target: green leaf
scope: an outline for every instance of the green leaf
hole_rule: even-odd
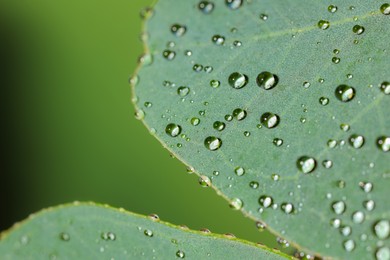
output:
[[[3,233],[0,242],[0,251],[1,259],[142,259],[165,259],[186,258],[201,259],[209,257],[213,259],[221,259],[227,256],[237,259],[241,257],[245,259],[280,259],[291,258],[277,251],[269,249],[264,246],[225,236],[198,231],[192,231],[184,227],[180,227],[160,221],[157,215],[152,215],[148,217],[104,206],[100,206],[90,203],[75,203],[71,205],[65,205],[45,210],[31,216],[25,221],[14,226],[10,231]]]
[[[201,176],[200,183],[204,186],[211,186],[235,207],[254,220],[265,222],[273,232],[311,253],[329,257],[356,259],[390,259],[389,229],[390,209],[388,203],[390,176],[389,150],[390,140],[390,64],[389,60],[390,24],[389,5],[382,1],[346,0],[333,7],[328,1],[281,0],[247,1],[236,0],[190,1],[162,0],[157,3],[146,24],[144,39],[147,45],[144,58],[131,82],[134,87],[134,99],[137,109],[136,115],[161,142],[173,154]]]

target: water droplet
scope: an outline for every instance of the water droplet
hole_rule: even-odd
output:
[[[384,152],[388,152],[390,149],[390,137],[386,136],[379,136],[381,137],[377,138],[376,142],[379,149],[380,149]]]
[[[244,131],[244,136],[246,137],[248,137],[252,134],[248,131]]]
[[[355,25],[352,29],[352,31],[356,34],[360,35],[361,34],[365,31],[365,28],[363,26],[359,25]]]
[[[281,209],[287,214],[291,214],[294,210],[294,208],[293,204],[289,203],[282,203],[281,205]]]
[[[175,24],[171,26],[171,31],[174,35],[179,37],[183,36],[186,32],[187,30],[186,26],[179,24]]]
[[[229,122],[233,120],[233,116],[231,115],[225,115],[225,117],[224,117],[226,121],[228,121]]]
[[[324,30],[328,29],[330,25],[329,21],[324,20],[320,20],[317,24],[320,29]]]
[[[239,121],[240,121],[246,118],[247,112],[245,110],[238,108],[234,110],[232,114],[233,114],[233,117],[237,119]]]
[[[256,189],[259,187],[259,183],[255,181],[251,181],[249,184],[249,185],[251,188]]]
[[[143,55],[139,57],[138,62],[143,65],[145,66],[150,65],[153,63],[153,58],[151,54],[143,54]]]
[[[339,228],[341,225],[341,220],[336,218],[334,219],[332,219],[330,223],[333,228]]]
[[[211,181],[209,177],[208,179],[208,177],[203,175],[204,176],[200,176],[199,179],[199,184],[203,187],[209,187],[211,185]]]
[[[149,237],[153,237],[153,232],[151,230],[147,229],[145,231],[144,229],[144,234]]]
[[[140,15],[141,19],[145,19],[144,20],[151,17],[154,13],[154,9],[151,7],[146,7],[144,8],[140,11]]]
[[[185,253],[183,251],[179,250],[176,252],[176,256],[179,258],[185,258]]]
[[[359,182],[359,185],[362,190],[367,193],[371,192],[373,188],[373,184],[370,182]]]
[[[210,14],[214,9],[214,4],[212,2],[208,1],[201,1],[198,5],[199,10],[200,10],[205,14]]]
[[[348,252],[350,252],[354,250],[355,248],[355,243],[354,241],[350,239],[351,240],[348,240],[343,243],[344,249]]]
[[[219,121],[215,121],[213,124],[213,128],[218,131],[220,131],[224,130],[226,125],[225,124],[225,123]]]
[[[342,214],[342,212],[343,214],[346,208],[346,204],[342,201],[337,201],[332,203],[332,208],[334,212],[338,215]]]
[[[224,37],[220,35],[214,35],[212,38],[212,42],[217,45],[223,45],[225,41],[225,37]]]
[[[339,49],[335,49],[334,48],[333,53],[337,55],[338,53],[339,55],[340,51]]]
[[[374,232],[376,236],[380,239],[385,239],[389,236],[390,232],[390,224],[388,220],[380,220],[374,224]]]
[[[322,97],[319,99],[319,103],[324,106],[328,105],[329,103],[329,99],[325,97]]]
[[[191,123],[194,127],[195,126],[199,125],[200,121],[200,119],[196,117],[194,117],[191,119]]]
[[[241,176],[245,174],[245,169],[242,167],[239,167],[235,168],[235,173],[237,176]]]
[[[361,148],[364,144],[365,140],[363,136],[355,134],[354,134],[350,136],[349,141],[350,145],[357,149]]]
[[[352,232],[352,228],[349,226],[342,226],[340,229],[340,233],[344,236],[349,236]]]
[[[185,86],[182,86],[178,88],[177,91],[178,95],[182,97],[187,96],[189,94],[190,90],[190,88]]]
[[[268,20],[268,15],[263,13],[261,14],[259,15],[261,16],[259,16],[261,20],[265,21]]]
[[[203,66],[200,64],[194,64],[193,69],[193,71],[197,72],[201,72],[203,70]]]
[[[264,195],[260,197],[259,200],[259,204],[266,208],[270,207],[271,205],[272,207],[273,202],[273,198],[269,196],[265,195]]]
[[[60,239],[63,241],[69,241],[70,239],[70,235],[67,233],[64,232],[60,233]]]
[[[265,224],[261,222],[256,222],[256,225],[257,229],[261,232],[265,230],[266,228],[266,224]]]
[[[386,81],[385,81],[381,83],[380,88],[380,89],[384,94],[389,95],[390,93],[390,83]]]
[[[333,57],[332,60],[333,63],[338,64],[340,62],[340,58],[336,57]]]
[[[222,140],[214,136],[210,136],[205,139],[204,144],[206,148],[212,151],[218,150],[222,145]]]
[[[346,184],[345,181],[341,180],[340,179],[337,183],[337,186],[340,188],[345,188]]]
[[[363,222],[365,218],[365,216],[363,212],[361,211],[357,211],[352,214],[352,218],[353,222],[359,224]]]
[[[350,126],[347,124],[342,123],[341,125],[340,123],[340,129],[345,132],[349,131],[350,130]]]
[[[336,88],[335,93],[336,98],[343,102],[347,102],[351,101],[354,97],[356,92],[354,88],[350,86],[346,85],[340,85]]]
[[[141,109],[137,108],[135,112],[135,117],[137,120],[141,120],[144,119],[145,115],[145,112]]]
[[[338,9],[337,6],[333,5],[329,5],[328,7],[328,11],[331,13],[335,13],[337,10]]]
[[[167,125],[165,131],[169,136],[173,137],[177,137],[181,132],[181,126],[173,123],[171,123]]]
[[[352,79],[353,77],[353,75],[352,74],[348,74],[345,76],[349,79]]]
[[[192,56],[192,51],[191,50],[187,50],[184,52],[185,56],[189,57]]]
[[[380,9],[381,13],[385,15],[389,15],[390,13],[390,5],[389,3],[385,3],[381,5]]]
[[[211,66],[206,66],[205,65],[204,70],[206,73],[211,73],[213,71],[213,67]]]
[[[274,181],[278,181],[280,179],[280,175],[274,173],[271,175],[271,179]]]
[[[217,80],[211,80],[210,82],[210,86],[214,88],[218,88],[220,86],[221,82]]]
[[[273,140],[273,144],[278,147],[282,145],[283,144],[283,140],[279,138],[274,138]]]
[[[273,88],[277,85],[279,80],[277,76],[267,71],[266,71],[259,73],[256,79],[258,86],[266,90],[269,90]]]
[[[220,172],[219,174],[219,171],[213,171],[213,175],[215,176],[219,176]]]
[[[333,139],[329,139],[331,140],[328,140],[327,144],[329,148],[335,148],[337,145],[337,141]]]
[[[149,214],[148,217],[153,221],[159,221],[160,219],[158,215],[156,214]]]
[[[363,204],[364,208],[368,211],[372,211],[375,207],[375,202],[372,200],[366,200],[368,201],[364,201]]]
[[[267,112],[263,114],[260,119],[260,123],[264,126],[270,129],[275,127],[279,124],[280,120],[279,116],[276,114],[269,112]]]
[[[324,160],[322,163],[323,167],[327,169],[331,168],[333,166],[333,162],[330,160]]]
[[[235,10],[241,7],[243,0],[225,0],[225,3],[230,9]]]
[[[148,108],[152,107],[152,103],[150,102],[145,102],[144,105],[147,109]]]
[[[375,256],[377,260],[390,260],[390,249],[387,247],[381,247],[376,251]],[[390,13],[390,10],[387,12]]]
[[[308,88],[312,85],[310,84],[312,83],[305,81],[302,86],[307,89]]]
[[[228,79],[228,82],[230,86],[236,89],[240,89],[244,87],[248,82],[248,77],[244,74],[242,74],[238,72],[235,72],[231,74]]]
[[[233,42],[233,46],[236,47],[241,47],[242,46],[242,42],[240,41],[236,40]]]
[[[229,206],[234,209],[236,210],[240,210],[243,206],[243,203],[241,199],[237,198],[233,198],[230,202]]]
[[[307,156],[302,156],[297,160],[296,164],[298,168],[301,172],[306,173],[304,174],[310,173],[315,170],[316,166],[316,161],[314,158]]]
[[[163,50],[163,57],[166,59],[171,61],[172,60],[175,58],[176,54],[174,51],[169,50],[165,50],[164,52]]]

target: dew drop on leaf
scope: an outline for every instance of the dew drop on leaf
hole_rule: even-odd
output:
[[[268,90],[274,88],[278,83],[278,77],[270,72],[265,71],[258,74],[258,75],[256,79],[258,86],[266,90]]]
[[[243,203],[241,199],[237,198],[233,198],[230,202],[229,206],[233,209],[238,210],[239,210],[243,207]]]
[[[70,239],[70,235],[67,233],[64,232],[60,233],[60,239],[63,241],[69,241]]]
[[[220,81],[216,80],[211,80],[210,82],[210,86],[214,88],[218,88],[220,85],[221,84]]]
[[[240,89],[244,87],[248,82],[248,77],[244,74],[237,72],[235,72],[231,74],[228,79],[228,82],[230,86],[236,89]]]
[[[209,177],[203,175],[199,177],[199,184],[203,187],[209,187],[211,185],[211,181]]]
[[[366,200],[368,201],[364,201],[363,204],[364,208],[368,211],[372,211],[375,207],[375,202],[372,200]]]
[[[225,3],[230,9],[235,10],[241,7],[243,0],[225,0]]]
[[[225,128],[226,124],[220,121],[215,121],[213,124],[213,128],[218,131],[223,131]]]
[[[389,95],[390,93],[390,83],[386,81],[385,81],[381,83],[380,88],[383,93],[387,95]]]
[[[217,150],[221,147],[222,143],[222,140],[214,136],[210,136],[206,138],[204,142],[205,147],[211,151],[213,151]]]
[[[363,136],[361,135],[354,134],[349,137],[349,142],[351,146],[357,149],[361,148],[364,144],[365,140]]]
[[[342,201],[337,201],[332,203],[332,208],[334,212],[338,215],[342,214],[342,212],[343,214],[346,208],[346,204]]]
[[[242,167],[236,167],[234,171],[237,176],[241,176],[245,174],[245,169]]]
[[[355,90],[353,87],[346,85],[340,85],[336,88],[335,93],[336,98],[343,102],[347,102],[351,101],[354,98],[355,94]]]
[[[276,114],[269,112],[263,113],[260,119],[261,124],[267,128],[269,128],[270,129],[275,127],[279,124],[280,120],[279,116]]]
[[[178,88],[177,91],[177,92],[179,96],[184,97],[188,95],[190,91],[190,88],[185,86],[182,86]]]
[[[251,181],[249,184],[249,188],[250,187],[253,189],[257,189],[259,187],[259,183],[255,181]]]
[[[181,132],[181,126],[173,123],[171,123],[167,125],[165,131],[169,136],[173,137],[177,137]]]
[[[384,152],[388,152],[390,149],[390,137],[388,136],[379,136],[381,137],[377,138],[376,143],[379,149],[383,151]]]
[[[185,258],[185,253],[183,251],[179,250],[176,252],[176,256],[179,258]]]
[[[153,232],[151,230],[147,229],[145,230],[144,231],[144,235],[146,235],[148,237],[153,237]]]
[[[194,117],[191,119],[191,123],[194,127],[195,126],[199,125],[200,121],[200,119],[196,117]]]
[[[390,224],[388,220],[380,220],[374,224],[374,232],[376,236],[380,239],[385,239],[389,236],[390,232]]]
[[[293,213],[294,209],[294,208],[293,204],[289,203],[282,203],[281,205],[281,209],[285,212],[283,213],[289,214]]]
[[[200,2],[199,2],[198,6],[199,10],[200,10],[205,14],[210,14],[214,9],[214,4],[212,2],[208,1],[202,1]]]
[[[171,26],[171,31],[174,35],[179,37],[183,36],[186,32],[187,30],[186,26],[178,24],[175,24]]]
[[[328,11],[331,13],[335,13],[337,10],[338,9],[337,6],[333,5],[329,5],[328,7]]]
[[[324,30],[328,29],[330,25],[329,21],[323,20],[319,20],[321,21],[318,21],[317,25],[320,29]]]
[[[166,59],[170,61],[174,59],[176,55],[177,54],[173,51],[169,50],[165,50],[164,52],[163,50],[163,57]]]
[[[220,35],[214,35],[212,38],[212,42],[217,45],[223,45],[225,41],[225,37],[224,37]]]
[[[247,112],[244,110],[240,108],[238,108],[234,110],[232,114],[234,118],[235,118],[239,121],[240,121],[246,118]]]
[[[359,25],[355,25],[352,29],[352,31],[356,34],[360,35],[361,34],[365,31],[365,28],[363,26]]]
[[[299,158],[298,159],[296,163],[297,167],[301,172],[306,173],[304,174],[310,173],[315,170],[317,164],[315,159],[311,157],[307,156],[303,156]]]
[[[273,202],[273,198],[269,196],[265,195],[264,195],[260,197],[259,200],[259,204],[264,207],[267,208],[271,206],[272,206]]]
[[[355,248],[355,244],[354,240],[349,239],[351,240],[347,240],[343,243],[344,249],[348,252],[350,252],[354,250]]]
[[[381,5],[380,9],[381,13],[385,15],[389,15],[390,13],[390,4],[388,3],[383,3],[385,4]]]
[[[375,256],[377,260],[389,260],[390,258],[390,249],[387,247],[381,247],[376,251]],[[390,9],[389,12],[390,14]]]
[[[353,213],[352,216],[352,221],[357,224],[359,224],[363,222],[365,218],[365,216],[363,212],[361,211],[357,211]]]

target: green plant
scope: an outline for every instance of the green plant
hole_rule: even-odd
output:
[[[140,69],[132,80],[135,92],[134,98],[137,108],[136,118],[141,119],[162,144],[200,176],[199,182],[204,186],[210,186],[229,201],[230,205],[261,224],[266,223],[270,229],[298,247],[318,256],[338,258],[390,259],[388,239],[390,230],[389,211],[386,202],[389,171],[390,122],[388,118],[390,85],[389,81],[388,42],[389,4],[379,1],[346,1],[335,6],[328,3],[297,1],[187,1],[161,0],[154,8],[144,14],[148,18],[144,39],[148,47],[141,61]]]

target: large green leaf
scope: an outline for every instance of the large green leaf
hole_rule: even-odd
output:
[[[201,183],[212,187],[253,220],[265,222],[272,231],[314,254],[339,258],[360,259],[375,258],[390,259],[389,229],[390,210],[388,202],[390,178],[389,146],[390,142],[390,85],[390,64],[389,60],[390,24],[389,5],[381,1],[351,0],[341,1],[335,6],[328,1],[280,0],[243,1],[239,0],[188,1],[160,0],[150,12],[143,37],[147,46],[140,68],[132,79],[138,118],[142,119],[151,132],[178,158],[201,176]]]
[[[103,206],[76,203],[72,205],[66,205],[46,210],[31,216],[28,220],[17,225],[6,233],[2,234],[0,242],[0,251],[1,259],[134,259],[166,259],[185,258],[202,259],[206,258],[219,259],[229,257],[237,259],[241,257],[245,259],[282,259],[291,258],[277,251],[265,248],[265,247],[231,237],[213,234],[205,231],[193,231],[160,221],[157,215],[152,215],[148,217]]]

